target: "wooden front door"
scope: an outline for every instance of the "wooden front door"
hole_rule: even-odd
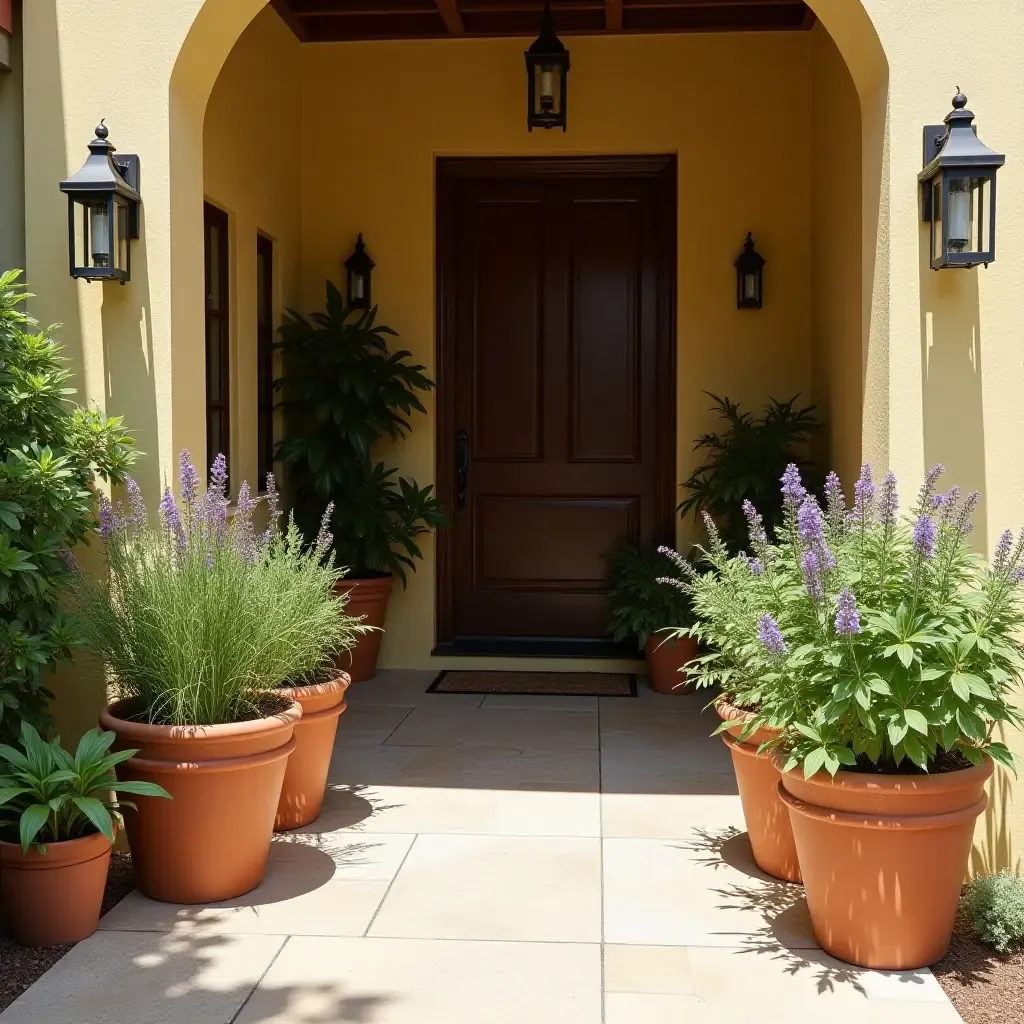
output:
[[[671,158],[594,159],[439,161],[439,489],[449,507],[451,526],[440,535],[439,649],[532,653],[595,653],[606,640],[608,608],[605,554],[621,539],[672,538],[674,435],[673,319],[675,168]]]

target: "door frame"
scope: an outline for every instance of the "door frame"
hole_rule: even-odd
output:
[[[677,156],[673,154],[654,155],[523,157],[435,157],[435,242],[436,494],[448,509],[455,505],[454,438],[455,424],[455,295],[456,283],[457,189],[459,181],[504,178],[523,180],[574,177],[617,178],[647,178],[655,180],[659,213],[657,307],[657,392],[656,485],[660,542],[674,544],[676,496],[676,431]],[[454,563],[450,533],[444,527],[436,533],[435,654],[486,654],[486,645],[464,650],[454,643]],[[559,649],[557,641],[548,641],[535,651],[525,644],[520,655],[572,656],[623,655],[617,646],[571,641]],[[507,655],[510,643],[503,637],[500,650]]]

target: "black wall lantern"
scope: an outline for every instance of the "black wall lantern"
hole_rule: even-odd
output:
[[[371,276],[375,264],[366,251],[363,239],[362,233],[359,233],[356,245],[353,253],[345,262],[347,281],[347,302],[350,307],[362,309],[368,309],[371,305]]]
[[[981,142],[972,123],[975,115],[966,108],[967,98],[959,90],[952,102],[953,110],[945,117],[943,125],[932,125],[924,127],[924,167],[918,176],[921,190],[922,219],[929,224],[929,256],[932,269],[956,267],[969,268],[981,264],[987,265],[995,259],[996,175],[1006,157],[991,150]]]
[[[535,127],[547,129],[559,127],[566,132],[567,88],[567,77],[570,66],[570,53],[555,33],[553,16],[546,3],[542,18],[540,34],[525,53],[528,82],[528,128],[531,132]]]
[[[102,120],[96,129],[96,136],[88,146],[90,154],[82,168],[74,175],[60,183],[60,190],[68,195],[68,222],[70,273],[72,277],[88,280],[117,280],[124,284],[131,276],[131,239],[139,238],[139,213],[142,200],[139,192],[140,160],[134,154],[114,158],[115,147],[107,141],[108,130]]]
[[[752,234],[748,231],[743,251],[734,262],[737,280],[737,309],[751,308],[761,309],[763,304],[763,268],[766,261],[755,249]]]

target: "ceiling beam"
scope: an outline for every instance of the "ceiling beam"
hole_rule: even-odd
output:
[[[623,5],[622,0],[605,0],[605,27],[608,32],[621,32],[623,25]]]
[[[453,35],[461,35],[465,33],[465,27],[458,7],[457,0],[436,0],[438,10],[449,33]]]

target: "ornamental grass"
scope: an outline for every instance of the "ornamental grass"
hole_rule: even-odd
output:
[[[100,535],[106,547],[108,572],[96,578],[77,573],[77,613],[89,645],[105,659],[116,696],[130,700],[132,713],[148,723],[179,726],[221,724],[259,718],[278,709],[268,692],[283,682],[330,666],[339,653],[351,647],[363,626],[342,612],[346,600],[333,592],[344,573],[330,554],[331,538],[325,526],[312,543],[306,543],[290,516],[283,530],[273,476],[267,477],[267,529],[258,532],[253,517],[261,499],[252,498],[247,482],[240,485],[234,515],[229,515],[226,460],[219,454],[211,467],[209,488],[200,496],[197,472],[186,451],[180,459],[180,506],[168,486],[160,500],[158,522],[150,523],[139,486],[129,479],[126,506],[100,496]]]

